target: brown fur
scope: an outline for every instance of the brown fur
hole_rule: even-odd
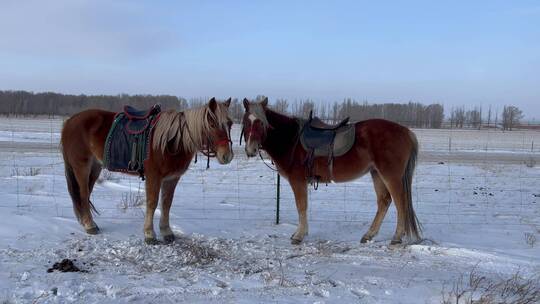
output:
[[[411,191],[412,181],[418,150],[418,145],[415,135],[407,128],[396,123],[380,119],[372,119],[355,123],[356,133],[356,140],[352,149],[344,155],[336,158],[333,163],[333,173],[329,174],[327,159],[323,156],[314,160],[314,175],[321,176],[320,182],[331,182],[330,177],[336,182],[346,182],[360,177],[366,173],[371,172],[377,194],[378,211],[369,230],[362,238],[362,242],[370,240],[377,234],[391,199],[394,201],[398,214],[397,228],[391,243],[400,243],[402,236],[406,235],[412,239],[421,239],[420,227],[413,208]],[[294,243],[299,243],[307,233],[307,177],[305,163],[307,153],[298,142],[298,135],[300,128],[296,119],[273,111],[266,106],[267,99],[260,103],[251,103],[245,99],[244,104],[246,111],[243,121],[243,126],[246,131],[244,135],[246,142],[246,153],[250,156],[255,156],[258,147],[266,151],[276,165],[281,175],[288,179],[294,193],[300,223],[298,229],[292,237]],[[257,131],[261,128],[252,128],[248,115],[256,115],[251,107],[264,107],[264,118],[257,118],[259,126],[267,123],[268,127],[260,134],[250,134],[251,129]],[[248,142],[250,136],[257,139],[261,138],[260,142]]]
[[[73,203],[75,215],[89,234],[97,233],[98,229],[92,217],[91,210],[95,210],[89,198],[101,170],[101,163],[103,159],[105,141],[114,119],[115,113],[96,109],[92,109],[75,114],[64,123],[61,136],[61,147],[65,165],[66,178],[69,192]],[[169,241],[174,239],[168,223],[170,205],[176,184],[180,177],[188,168],[193,157],[198,150],[203,149],[202,145],[191,142],[185,146],[182,141],[187,141],[186,136],[174,136],[166,139],[167,143],[175,140],[179,144],[175,147],[188,147],[189,149],[180,148],[172,154],[167,151],[161,149],[161,145],[152,146],[145,164],[147,207],[145,221],[145,237],[148,242],[155,242],[155,234],[153,228],[153,217],[158,201],[159,194],[161,188],[166,201],[160,223],[161,234]],[[182,115],[182,119],[196,119],[201,127],[192,127],[192,138],[203,139],[210,143],[224,143],[229,141],[230,125],[223,121],[231,122],[226,115],[230,103],[230,99],[224,103],[217,103],[213,97],[208,104],[200,109],[185,111],[193,113],[206,113],[199,115]],[[213,144],[213,149],[216,153],[219,162],[225,164],[232,160],[232,149],[230,144]],[[166,126],[158,121],[159,129],[162,133],[167,133]],[[177,127],[173,130],[175,135],[181,133],[182,129]]]

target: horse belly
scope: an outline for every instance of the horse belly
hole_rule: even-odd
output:
[[[323,157],[317,158],[315,162],[315,175],[320,177],[319,181],[324,183],[337,182],[345,182],[354,180],[366,174],[371,169],[371,161],[366,157],[360,157],[360,155],[353,150],[343,156],[334,158],[332,166],[332,172],[330,175],[330,167],[328,164],[328,159]]]

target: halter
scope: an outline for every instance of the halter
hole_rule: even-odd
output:
[[[214,143],[214,145],[210,145],[211,141],[210,136],[207,136],[207,143],[199,150],[203,155],[207,157],[207,165],[206,169],[209,169],[210,165],[210,157],[216,157],[217,153],[214,147],[227,144],[232,144],[232,140],[230,138],[230,132],[226,132],[227,134],[227,139],[221,139]],[[191,132],[187,123],[184,118],[182,123],[182,127],[186,129],[191,141],[194,142]],[[194,163],[197,163],[198,159],[198,153],[195,153],[195,158]],[[178,151],[170,154],[175,154],[179,153]]]
[[[216,157],[217,155],[216,147],[223,145],[232,145],[232,141],[230,137],[230,132],[224,132],[228,135],[226,139],[221,139],[213,143],[213,145],[210,144],[211,142],[210,136],[207,137],[207,143],[200,151],[203,155],[207,157],[207,164],[206,169],[210,169],[210,158],[212,157]],[[197,163],[197,152],[195,155],[195,159],[194,163]],[[191,134],[189,133],[189,129],[188,128],[188,134]]]
[[[261,143],[259,143],[258,152],[259,157],[268,168],[275,172],[279,172],[279,170],[270,166],[265,162],[263,157],[261,153],[261,147],[262,149]],[[242,139],[245,132],[245,128],[243,122],[239,140],[239,143],[240,147],[242,143]],[[248,133],[251,132],[252,127],[251,125],[248,129]],[[272,159],[270,159],[271,163],[275,166],[275,165]]]

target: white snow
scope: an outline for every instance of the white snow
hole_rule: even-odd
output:
[[[92,200],[102,215],[95,218],[103,233],[95,236],[86,235],[75,219],[65,183],[62,160],[58,152],[58,142],[61,120],[1,118],[0,126],[0,302],[35,303],[261,303],[441,303],[442,289],[473,269],[489,278],[508,277],[517,272],[528,278],[540,274],[540,241],[529,244],[526,234],[540,240],[540,168],[525,166],[521,161],[521,154],[539,158],[538,147],[530,149],[532,141],[540,143],[539,132],[520,132],[416,130],[424,154],[433,153],[433,158],[419,162],[414,184],[415,208],[424,229],[425,240],[419,244],[392,247],[388,246],[395,227],[395,209],[391,207],[378,236],[370,244],[360,244],[359,240],[369,226],[376,210],[375,196],[369,176],[344,184],[321,185],[318,191],[310,191],[309,217],[310,231],[303,244],[296,246],[290,244],[289,237],[296,229],[297,217],[292,194],[286,181],[282,179],[281,224],[274,225],[276,175],[258,159],[246,159],[241,146],[236,148],[235,161],[224,167],[212,161],[210,170],[205,170],[205,158],[199,154],[199,160],[180,181],[171,212],[171,223],[178,238],[173,245],[144,245],[142,229],[144,208],[128,201],[144,195],[144,184],[136,178],[114,173],[95,187]],[[515,162],[499,163],[488,158],[472,161],[467,158],[449,161],[445,157],[464,150],[473,155],[484,155],[486,147],[494,153],[505,153],[518,158]],[[64,258],[73,259],[78,267],[89,272],[47,273],[47,269]],[[449,153],[441,156],[435,152],[445,150]],[[452,139],[452,149],[448,149],[449,135]],[[235,128],[234,137],[238,139],[239,129]]]

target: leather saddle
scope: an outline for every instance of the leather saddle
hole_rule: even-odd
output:
[[[326,123],[317,117],[313,117],[311,112],[309,119],[304,122],[300,136],[300,141],[303,147],[308,153],[305,163],[308,171],[308,177],[312,183],[314,179],[319,179],[313,172],[313,162],[316,157],[328,157],[328,168],[330,175],[332,179],[332,167],[334,157],[338,157],[347,153],[353,147],[355,140],[355,129],[354,124],[349,124],[349,119],[348,117],[336,124],[332,125]]]
[[[157,105],[153,105],[150,109],[139,110],[131,106],[127,105],[124,106],[123,111],[124,109],[124,114],[130,119],[136,120],[145,119],[149,117],[151,115],[155,113],[160,112],[160,104],[155,104]]]
[[[339,123],[332,125],[326,123],[317,117],[312,117],[310,121],[310,127],[313,128],[321,130],[336,130],[348,124],[349,120],[349,117],[346,118],[339,122]]]
[[[134,172],[139,173],[140,177],[144,179],[144,161],[149,157],[149,147],[152,129],[158,121],[159,114],[161,111],[160,105],[155,105],[150,108],[143,110],[138,110],[130,106],[125,106],[122,112],[117,113],[107,137],[105,145],[104,162],[105,167],[110,171],[129,172]]]
[[[133,107],[128,105],[124,106],[123,113],[127,120],[125,127],[127,131],[133,134],[138,134],[143,132],[150,126],[151,120],[150,118],[157,114],[161,111],[160,104],[155,104],[151,108],[143,110],[139,110]]]

